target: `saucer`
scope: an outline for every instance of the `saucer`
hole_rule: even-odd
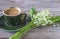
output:
[[[9,27],[11,26],[5,26],[5,23],[4,16],[1,16],[0,19],[0,28],[4,29],[8,31],[19,31],[17,30],[23,27],[29,23],[30,22],[30,18],[31,17],[27,16],[25,22],[22,24],[21,25],[12,27],[13,26]]]

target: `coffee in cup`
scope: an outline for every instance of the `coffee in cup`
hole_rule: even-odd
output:
[[[20,14],[21,12],[22,11],[18,8],[16,7],[11,7],[4,10],[4,15],[9,16],[16,16]]]

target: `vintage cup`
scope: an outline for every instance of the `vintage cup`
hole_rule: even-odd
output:
[[[22,14],[21,11],[21,9],[17,7],[10,7],[5,9],[4,8],[3,13],[5,21],[5,26],[12,27],[19,27],[20,24],[21,26],[22,20],[21,18],[23,18],[23,21],[26,16],[26,14]],[[8,9],[12,9],[15,8],[20,12],[16,13],[18,14],[12,15],[13,13],[13,11],[11,15],[6,14],[9,13],[8,11],[10,10]],[[16,12],[16,11],[15,10],[15,12]],[[6,12],[7,12],[7,13],[6,13]]]

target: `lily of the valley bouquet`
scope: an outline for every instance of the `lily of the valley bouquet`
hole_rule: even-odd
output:
[[[11,39],[21,39],[21,37],[23,37],[28,31],[37,27],[40,26],[48,25],[53,24],[59,22],[60,22],[60,16],[54,16],[48,11],[50,10],[44,10],[40,12],[37,13],[35,9],[33,8],[31,8],[30,11],[31,22],[27,25],[26,25],[18,30],[15,34],[8,38]]]

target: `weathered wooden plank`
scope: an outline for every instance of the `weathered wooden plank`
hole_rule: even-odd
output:
[[[5,30],[0,28],[0,39],[3,38],[7,38],[13,34],[13,33],[8,32]]]

